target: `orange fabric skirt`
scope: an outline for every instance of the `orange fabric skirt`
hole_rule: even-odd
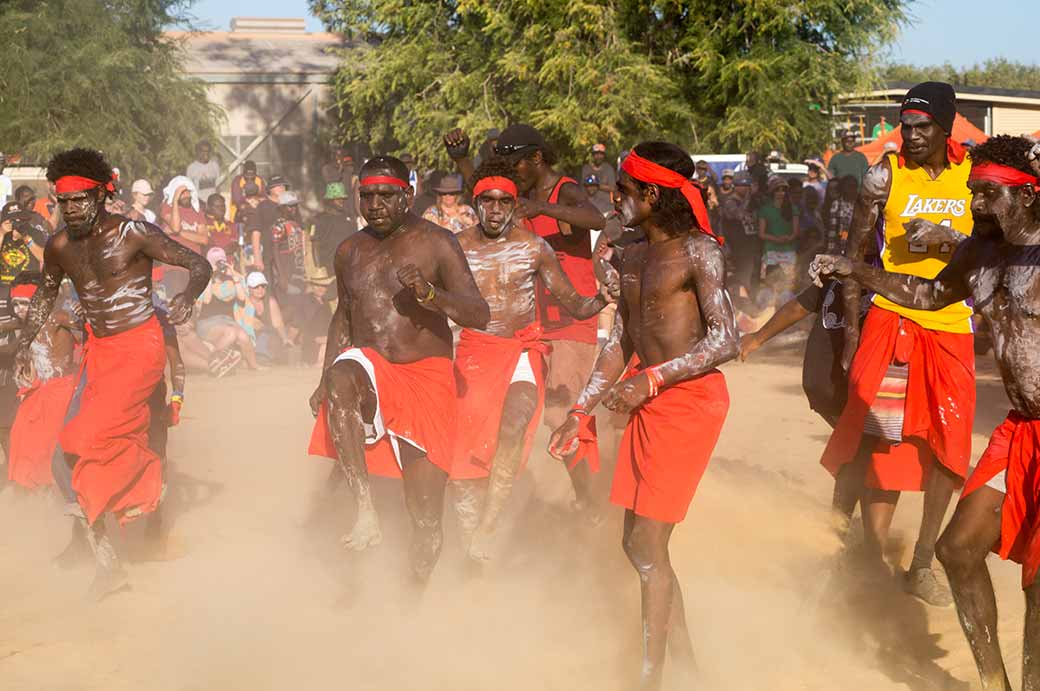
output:
[[[848,400],[821,459],[821,464],[835,476],[843,465],[853,461],[860,445],[866,418],[891,362],[906,363],[909,367],[903,425],[903,443],[893,444],[880,440],[874,450],[866,481],[867,486],[885,490],[922,491],[935,459],[961,479],[966,478],[971,454],[971,436],[975,405],[974,338],[972,334],[957,334],[927,329],[890,311],[874,306],[869,311],[862,329],[859,347],[850,369]]]
[[[433,357],[410,363],[391,363],[372,348],[350,348],[340,355],[336,361],[355,361],[366,371],[377,395],[377,409],[374,420],[366,426],[365,456],[368,472],[372,475],[401,478],[400,445],[406,443],[424,453],[431,463],[446,472],[450,472],[456,406],[455,383],[452,362],[449,358]],[[334,459],[338,457],[329,426],[326,402],[319,412],[309,444],[309,454]]]
[[[513,338],[503,338],[468,329],[463,330],[457,347],[454,368],[457,398],[457,413],[454,440],[455,448],[451,473],[452,479],[476,479],[488,477],[497,448],[503,408],[513,373],[522,354],[526,352],[530,359],[537,390],[537,404],[525,434],[520,468],[525,466],[530,453],[544,403],[545,385],[543,356],[550,348],[541,341],[542,327],[536,322],[515,333]]]
[[[76,387],[77,379],[75,375],[67,375],[36,384],[21,394],[22,400],[12,427],[10,437],[10,456],[8,464],[8,478],[13,482],[30,489],[54,484],[51,463],[68,407]]]
[[[143,324],[121,334],[100,338],[90,334],[85,348],[81,376],[87,377],[79,412],[61,431],[60,442],[65,454],[78,456],[72,475],[72,486],[89,522],[93,522],[104,513],[115,513],[123,523],[157,508],[162,492],[162,470],[159,456],[147,446],[150,415],[148,400],[163,377],[166,361],[163,332],[155,317]]]
[[[1004,422],[993,432],[988,446],[966,484],[962,495],[966,497],[1001,473],[1006,472],[1006,491],[1001,510],[1001,535],[993,550],[1005,560],[1012,560],[1023,565],[1022,582],[1023,590],[1033,584],[1040,569],[1040,420],[1027,418],[1012,410]]]
[[[724,374],[716,370],[695,378],[666,387],[657,396],[632,412],[621,442],[610,498],[612,502],[631,510],[638,515],[665,522],[676,523],[683,520],[716,445],[729,408],[729,396]]]

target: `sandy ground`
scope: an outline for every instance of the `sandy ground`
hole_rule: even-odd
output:
[[[130,559],[132,586],[95,606],[82,598],[93,574],[89,565],[64,571],[51,562],[68,540],[70,525],[51,498],[2,492],[0,501],[0,658],[0,688],[57,690],[364,689],[631,689],[639,658],[638,582],[620,550],[620,509],[610,507],[606,524],[591,528],[569,513],[568,482],[561,466],[537,456],[518,487],[498,558],[480,574],[464,564],[452,513],[446,511],[449,538],[441,561],[425,591],[417,591],[404,576],[407,529],[400,489],[392,482],[379,483],[376,502],[384,519],[384,543],[364,555],[342,552],[337,539],[353,518],[349,494],[324,490],[330,465],[304,453],[312,421],[305,403],[317,376],[314,370],[282,369],[258,374],[240,373],[220,383],[191,377],[184,421],[172,434],[168,513],[173,530],[165,560]],[[672,538],[673,562],[681,580],[705,689],[965,689],[977,687],[974,666],[952,609],[932,609],[900,593],[894,578],[877,580],[836,568],[839,544],[827,520],[832,481],[817,461],[830,429],[807,408],[800,389],[800,345],[762,350],[752,363],[726,366],[733,404],[719,447],[686,520]],[[1022,603],[1018,566],[990,559],[1002,612],[1000,631],[1013,680],[1020,678]],[[980,359],[975,458],[1008,406],[988,355]],[[897,513],[891,559],[904,567],[909,561],[920,515],[920,496],[906,495]],[[133,524],[118,534],[124,551],[140,555],[142,526]]]

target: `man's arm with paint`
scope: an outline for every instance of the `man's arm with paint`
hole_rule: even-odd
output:
[[[967,278],[968,272],[973,263],[974,245],[970,240],[959,245],[950,263],[933,279],[889,272],[860,262],[852,262],[849,258],[832,255],[817,255],[810,267],[810,277],[819,285],[822,277],[831,276],[842,278],[849,277],[871,290],[904,307],[923,310],[936,310],[969,298],[971,291]]]
[[[439,228],[432,240],[437,259],[435,283],[423,276],[420,270],[412,264],[407,265],[398,272],[399,281],[414,292],[417,302],[424,308],[438,311],[465,328],[485,329],[490,318],[490,308],[480,293],[461,247],[451,232]]]
[[[44,254],[45,259],[42,269],[42,282],[32,299],[29,306],[26,323],[19,337],[19,356],[23,350],[27,356],[27,348],[34,340],[49,318],[59,295],[61,283],[66,275],[59,262],[54,248],[55,240],[58,236],[54,236],[47,244]]]
[[[596,295],[586,296],[579,294],[563,270],[554,252],[543,239],[537,238],[539,253],[538,275],[547,289],[564,307],[573,318],[581,320],[587,319],[599,313],[610,302],[609,295],[617,292],[617,287],[605,281],[604,286]],[[613,277],[607,277],[607,281],[617,281],[617,274],[613,271]]]
[[[865,249],[889,195],[892,174],[889,159],[888,157],[869,169],[864,177],[862,186],[854,208],[845,255],[853,262],[862,262]],[[843,370],[848,371],[858,346],[860,333],[859,319],[862,290],[854,278],[850,276],[843,283],[844,313],[849,316],[845,321],[845,343],[842,359]]]
[[[577,449],[577,438],[583,417],[590,416],[600,402],[622,375],[634,351],[634,346],[626,331],[625,325],[628,315],[625,303],[620,301],[616,312],[613,326],[607,341],[597,357],[593,370],[585,387],[564,423],[551,434],[548,449],[550,455],[561,460]]]
[[[968,239],[969,236],[963,234],[948,226],[935,223],[922,218],[914,218],[902,225],[907,232],[907,242],[913,245],[937,246],[946,245],[956,246]]]
[[[572,235],[575,229],[603,230],[606,225],[606,217],[589,200],[587,196],[576,184],[568,183],[561,186],[557,203],[540,202],[525,198],[520,198],[518,206],[521,214],[528,218],[540,215],[545,215],[567,224],[567,228],[561,227],[561,234]]]
[[[157,227],[145,222],[134,222],[126,233],[140,243],[142,253],[154,260],[187,269],[189,273],[189,280],[184,290],[169,301],[169,317],[172,324],[178,325],[190,318],[194,303],[208,286],[212,275],[212,267],[204,257],[174,241]]]

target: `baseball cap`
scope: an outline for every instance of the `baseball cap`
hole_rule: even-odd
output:
[[[227,262],[226,252],[221,247],[212,247],[207,251],[206,258],[214,268],[219,262]]]
[[[284,187],[288,190],[290,186],[287,180],[283,176],[279,175],[272,175],[268,182],[268,189],[280,186]]]
[[[597,175],[590,175],[585,178],[584,183],[586,185],[600,185],[600,180]]]
[[[15,220],[27,218],[30,216],[30,212],[23,209],[21,205],[16,201],[10,201],[4,205],[0,214],[0,222],[8,220]]]
[[[734,170],[732,169],[727,168],[722,171],[721,176],[723,178],[728,177],[733,178],[735,174]]]
[[[255,271],[248,274],[246,281],[247,287],[254,288],[268,285],[268,281],[263,273]]]
[[[326,185],[324,199],[328,200],[343,199],[347,198],[346,188],[343,182],[331,182]]]
[[[495,146],[495,153],[500,156],[513,156],[530,153],[537,149],[547,149],[546,141],[540,132],[532,126],[525,124],[515,124],[507,127],[501,134]]]
[[[138,179],[133,182],[131,189],[132,193],[152,194],[154,193],[153,189],[148,181],[144,179]]]
[[[601,143],[595,143],[590,150],[594,153],[606,153],[606,148],[605,144]]]

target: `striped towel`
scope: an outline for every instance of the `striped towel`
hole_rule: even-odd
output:
[[[877,437],[893,444],[902,443],[902,436],[908,377],[908,365],[891,363],[888,368],[879,388],[875,399],[867,413],[864,423],[864,434]]]

